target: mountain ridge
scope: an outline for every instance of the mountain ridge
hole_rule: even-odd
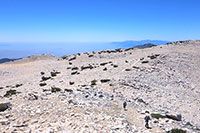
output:
[[[118,132],[123,133],[146,132],[153,133],[157,132],[161,133],[173,131],[185,131],[198,133],[200,130],[200,116],[199,112],[200,108],[200,76],[200,41],[193,41],[174,42],[167,45],[160,45],[144,49],[136,48],[108,50],[93,52],[80,53],[62,57],[61,59],[57,59],[50,55],[46,55],[34,56],[27,58],[28,62],[0,64],[0,109],[1,113],[0,128],[1,132],[10,132],[14,131],[27,132]]]

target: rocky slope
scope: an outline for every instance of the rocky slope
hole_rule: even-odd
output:
[[[200,132],[200,50],[200,41],[184,41],[176,42],[144,49],[131,48],[127,49],[107,50],[96,52],[84,53],[68,56],[64,56],[61,58],[49,55],[44,55],[31,57],[13,62],[0,65],[0,132],[83,132],[99,132],[138,133],[160,133],[180,129],[184,132]]]

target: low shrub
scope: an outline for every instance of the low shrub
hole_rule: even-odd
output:
[[[71,68],[71,70],[78,70],[80,68],[76,67],[72,67],[74,68]]]
[[[106,62],[104,63],[100,63],[100,66],[104,66],[109,63]]]
[[[39,73],[42,75],[43,75],[46,73],[44,72]]]
[[[160,118],[166,118],[166,116],[159,114],[152,113],[151,116],[153,118],[159,119]]]
[[[106,66],[103,70],[103,71],[107,71],[107,70]]]
[[[69,82],[70,85],[73,85],[75,83],[73,82]]]
[[[15,87],[17,88],[23,85],[24,84],[16,84]]]
[[[97,80],[92,80],[91,83],[91,85],[97,85],[96,82],[97,84]]]
[[[114,68],[117,68],[119,66],[117,65],[113,65]]]
[[[42,78],[41,82],[46,81],[52,78],[50,77],[48,77],[42,76]]]
[[[159,56],[161,55],[159,54],[154,54],[156,55],[147,56],[151,59],[155,59]]]
[[[93,57],[95,55],[90,55],[87,57]]]
[[[7,91],[5,95],[3,96],[5,97],[9,97],[13,95],[15,95],[21,92],[17,92],[16,90],[12,90],[12,89],[8,91]]]
[[[89,66],[83,66],[82,65],[81,70],[89,69],[93,69],[93,66],[91,65],[87,65]]]
[[[180,129],[173,129],[167,132],[168,133],[188,133],[184,130]]]
[[[75,71],[70,74],[72,75],[79,74],[81,74],[77,72],[79,71]]]
[[[42,88],[42,86],[46,86],[48,84],[45,83],[41,83],[39,84]]]
[[[53,71],[52,73],[51,71],[51,76],[53,77],[58,76],[56,75],[61,73],[57,71]]]
[[[148,63],[150,62],[148,61],[142,61],[141,63],[143,64]]]
[[[110,79],[104,79],[100,80],[101,82],[102,83],[110,82]]]
[[[71,89],[65,89],[66,92],[72,93],[74,91]]]
[[[76,55],[75,57],[70,58],[69,61],[72,61],[76,59]]]
[[[61,91],[61,88],[55,87],[51,87],[51,92],[54,93]]]

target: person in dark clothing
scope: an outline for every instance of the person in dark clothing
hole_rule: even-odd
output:
[[[124,100],[123,105],[124,110],[126,110],[127,104],[126,100],[125,102]]]
[[[148,129],[150,129],[149,124],[150,116],[145,116],[144,120],[145,118],[145,127]]]

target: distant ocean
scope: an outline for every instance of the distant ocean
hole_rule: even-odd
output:
[[[44,54],[51,54],[59,56],[68,55],[79,53],[87,52],[98,51],[108,49],[127,48],[133,47],[137,45],[142,45],[148,43],[150,43],[158,45],[167,43],[169,41],[155,40],[143,40],[139,41],[134,41],[114,42],[110,42],[104,43],[106,42],[98,43],[52,43],[1,43],[0,41],[0,59],[3,58],[12,58],[10,59],[22,58],[33,55]]]
[[[86,52],[98,51],[106,49],[113,49],[120,48],[120,44],[106,43],[0,43],[0,59],[3,58],[22,58],[33,55],[44,54],[51,54],[59,56],[68,55],[79,53]]]

